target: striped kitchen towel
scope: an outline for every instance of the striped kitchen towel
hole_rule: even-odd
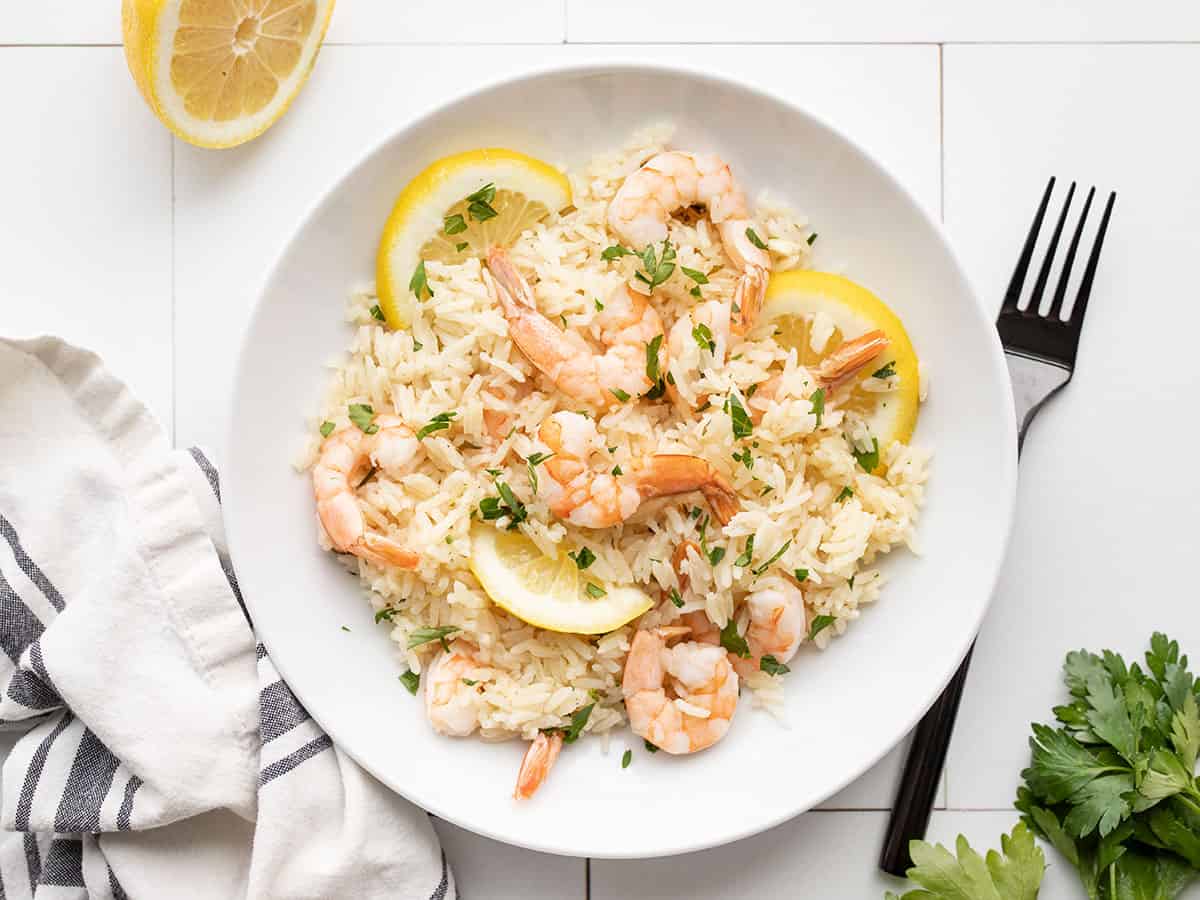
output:
[[[298,703],[255,638],[222,540],[218,473],[201,451],[172,451],[151,415],[92,355],[52,338],[0,342],[0,648],[0,726],[24,731],[4,763],[0,799],[0,896],[6,900],[305,898],[455,898],[455,885],[427,816],[385,788],[344,755]]]

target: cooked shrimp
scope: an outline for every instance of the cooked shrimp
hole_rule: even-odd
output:
[[[554,514],[576,525],[591,528],[610,528],[631,517],[643,502],[656,497],[701,491],[718,520],[726,524],[738,510],[737,496],[727,481],[710,463],[699,457],[677,454],[657,454],[635,461],[624,475],[603,474],[593,471],[589,463],[593,453],[604,448],[592,419],[575,412],[560,411],[553,414],[539,429],[539,439],[551,456],[542,464],[547,477],[539,479],[539,487]]]
[[[829,393],[849,382],[857,372],[887,349],[890,343],[883,330],[874,330],[841,345],[813,370],[817,386]],[[760,383],[749,403],[748,411],[755,425],[760,422],[769,403],[776,398],[780,382],[777,374]]]
[[[518,773],[516,786],[513,795],[515,799],[529,799],[538,789],[548,774],[563,746],[563,735],[558,731],[550,733],[540,732],[530,745],[523,759]]]
[[[701,205],[707,208],[711,220],[718,228],[724,250],[736,267],[743,272],[734,294],[734,330],[741,334],[753,327],[761,307],[771,264],[769,254],[751,241],[748,231],[754,227],[745,196],[734,180],[728,165],[716,155],[667,150],[656,155],[627,177],[616,193],[608,209],[608,224],[622,239],[638,248],[664,240],[668,233],[667,224],[671,215],[680,208]]]
[[[427,716],[434,730],[445,735],[461,737],[471,734],[477,727],[481,698],[475,687],[465,683],[481,665],[475,654],[475,649],[464,641],[458,640],[452,643],[448,651],[443,650],[426,669],[424,675],[425,705]]]
[[[611,294],[596,317],[604,352],[598,353],[576,332],[559,327],[538,311],[528,284],[502,248],[493,248],[489,254],[484,279],[492,299],[500,305],[508,322],[510,336],[532,364],[548,376],[562,391],[579,400],[602,407],[644,394],[654,386],[646,374],[646,347],[664,334],[662,321],[645,296],[623,285]],[[666,351],[660,347],[660,366],[666,370]]]
[[[740,676],[747,677],[753,672],[760,670],[762,657],[770,654],[778,663],[785,663],[792,658],[807,634],[808,620],[803,595],[799,587],[787,577],[769,576],[762,580],[744,601],[749,613],[745,638],[750,655],[745,658],[730,652],[730,661]],[[689,628],[694,641],[709,645],[720,645],[720,631],[702,609],[684,615],[680,621]]]
[[[728,730],[738,702],[738,677],[722,648],[694,642],[684,642],[668,648],[663,637],[653,632],[639,631],[635,636],[624,670],[622,688],[632,730],[652,744],[672,754],[685,754],[705,749],[720,740]]]
[[[419,443],[411,429],[396,416],[378,415],[373,422],[379,429],[370,436],[356,426],[344,428],[330,435],[323,441],[317,461],[311,472],[319,519],[334,548],[341,552],[350,553],[380,566],[393,565],[412,569],[420,564],[420,556],[384,536],[368,531],[354,490],[372,466],[377,466],[389,474],[400,474],[409,468],[419,449]]]

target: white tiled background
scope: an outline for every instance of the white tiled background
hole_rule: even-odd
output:
[[[1012,0],[1004,4],[939,0],[731,4],[714,0],[526,0],[508,5],[489,0],[342,0],[312,80],[287,116],[264,137],[243,148],[213,154],[174,141],[146,110],[124,68],[116,0],[43,0],[7,5],[0,20],[0,98],[7,123],[0,151],[0,334],[56,333],[100,351],[172,430],[177,445],[206,444],[220,460],[234,349],[263,277],[297,218],[353,160],[405,119],[483,81],[553,62],[607,59],[686,60],[779,94],[816,112],[870,148],[947,226],[984,298],[997,304],[1040,191],[1051,173],[1120,192],[1091,308],[1076,379],[1034,425],[1022,463],[1019,509],[1008,563],[978,647],[932,833],[943,840],[963,831],[978,847],[992,846],[1015,819],[1010,808],[1031,720],[1045,719],[1058,696],[1057,668],[1066,650],[1079,646],[1139,652],[1152,629],[1165,629],[1200,653],[1200,620],[1186,574],[1200,489],[1192,473],[1200,305],[1193,268],[1200,251],[1200,129],[1194,109],[1200,66],[1200,8],[1193,0]],[[721,849],[663,861],[590,863],[520,851],[439,824],[464,895],[473,898],[879,897],[896,883],[877,874],[874,865],[901,757],[899,750],[820,809],[762,835]],[[1067,866],[1052,856],[1043,897],[1082,897]]]

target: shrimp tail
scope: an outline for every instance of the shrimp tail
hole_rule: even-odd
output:
[[[483,273],[485,282],[494,301],[498,302],[504,307],[507,316],[515,314],[519,308],[537,309],[529,284],[513,264],[505,249],[501,247],[492,247],[487,256],[487,266]]]
[[[733,297],[730,327],[737,335],[743,335],[750,331],[756,323],[765,299],[768,277],[765,269],[753,265],[748,267],[735,286]]]
[[[563,745],[563,735],[559,732],[548,733],[540,732],[530,745],[521,763],[513,796],[518,800],[531,798],[538,789],[550,771]]]
[[[828,390],[834,390],[849,381],[864,366],[887,349],[890,343],[885,333],[881,330],[873,330],[843,344],[821,363],[816,372],[818,380]]]
[[[677,454],[655,454],[640,465],[635,475],[639,492],[644,499],[677,494],[700,490],[720,522],[724,525],[738,512],[739,506],[736,493],[725,479],[704,459],[693,456]]]
[[[420,555],[403,547],[394,541],[370,532],[365,532],[359,540],[355,554],[380,566],[392,565],[406,569],[415,569],[419,567],[421,559]]]

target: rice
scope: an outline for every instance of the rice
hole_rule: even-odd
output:
[[[735,393],[763,415],[752,436],[752,467],[733,459],[732,418],[717,402],[683,418],[670,403],[642,401],[616,405],[595,421],[615,465],[625,467],[653,452],[704,456],[730,481],[740,495],[741,511],[722,529],[697,496],[647,502],[623,525],[601,532],[578,528],[555,518],[531,488],[524,460],[536,447],[537,428],[555,410],[579,408],[533,368],[508,337],[506,321],[485,290],[478,259],[457,265],[425,264],[432,296],[420,303],[410,330],[390,331],[372,318],[373,287],[362,286],[349,295],[346,318],[356,326],[348,353],[330,364],[328,395],[300,453],[299,467],[311,466],[320,445],[317,428],[325,420],[346,427],[348,405],[363,402],[418,426],[449,410],[457,413],[452,428],[426,437],[417,463],[398,478],[379,471],[358,491],[367,526],[421,553],[419,570],[383,569],[353,557],[345,558],[389,626],[403,664],[419,675],[440,649],[437,640],[409,649],[409,639],[418,629],[448,626],[477,649],[478,728],[484,739],[533,738],[540,729],[565,726],[579,709],[593,703],[584,731],[603,734],[626,721],[619,682],[635,628],[669,624],[690,611],[703,610],[718,627],[733,619],[744,630],[746,611],[735,602],[755,585],[754,569],[783,548],[774,566],[786,574],[804,570],[808,615],[832,617],[814,641],[822,649],[878,598],[884,579],[874,562],[898,544],[916,550],[914,532],[923,497],[929,453],[897,443],[880,449],[884,475],[867,474],[852,453],[870,448],[869,434],[834,405],[814,415],[809,373],[761,327],[731,354],[718,346],[719,364],[689,375],[698,346],[686,349],[670,362],[681,395],[691,401]],[[590,571],[606,583],[641,583],[654,597],[680,586],[670,563],[675,548],[705,528],[705,545],[727,549],[716,565],[692,551],[682,566],[689,582],[681,608],[664,601],[638,621],[598,637],[538,630],[492,604],[469,569],[470,527],[481,500],[494,496],[496,471],[526,506],[529,517],[517,526],[543,553],[556,554],[560,545],[588,546],[597,556]],[[601,156],[572,178],[575,208],[522,234],[509,255],[530,280],[540,311],[595,341],[597,302],[632,280],[641,263],[635,256],[603,261],[601,251],[617,241],[605,224],[606,206],[625,176],[665,146],[671,132],[660,128],[640,133],[621,151]],[[704,299],[731,297],[738,273],[726,258],[714,226],[703,218],[669,225],[678,265],[709,273]],[[808,222],[766,195],[755,210],[776,270],[806,265],[810,250]],[[654,290],[654,303],[667,327],[695,305],[690,281],[678,273]],[[757,671],[745,680],[759,705],[778,710],[784,678]],[[513,429],[500,442],[488,437],[486,414],[505,416]],[[779,385],[772,398],[754,398],[749,387],[777,373]],[[828,340],[833,322],[816,321],[809,336],[816,350]],[[895,390],[897,377],[873,379],[872,391]],[[751,566],[735,564],[752,537],[755,550]],[[318,525],[318,541],[330,547]]]

